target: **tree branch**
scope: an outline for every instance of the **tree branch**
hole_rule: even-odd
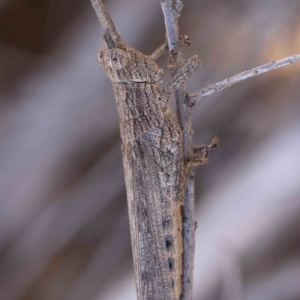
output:
[[[183,248],[182,289],[181,300],[192,300],[193,284],[194,256],[195,246],[195,234],[194,207],[195,203],[194,184],[194,180],[195,174],[193,169],[189,168],[187,171],[188,176],[186,185],[184,202],[182,216]],[[169,0],[160,0],[165,21],[170,58],[170,63],[177,62],[182,60],[182,56],[178,46],[179,33],[177,19],[182,7],[182,1],[176,0],[174,4]],[[178,120],[182,130],[183,159],[185,163],[185,167],[188,168],[186,163],[192,153],[192,131],[190,113],[190,108],[186,101],[187,94],[184,86],[176,90],[176,103]]]
[[[178,41],[179,36],[178,31],[177,18],[175,15],[173,8],[172,1],[168,0],[161,0],[162,11],[163,11],[165,22],[166,31],[169,50],[170,53],[174,53],[175,50],[176,52]]]
[[[300,53],[295,55],[291,56],[275,61],[273,61],[255,68],[238,74],[229,78],[223,80],[214,84],[212,84],[205,88],[197,92],[189,95],[187,103],[192,107],[196,102],[205,97],[231,86],[232,85],[248,78],[259,75],[266,72],[285,66],[289,65],[296,61],[300,60]]]

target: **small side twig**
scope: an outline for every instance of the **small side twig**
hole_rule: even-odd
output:
[[[273,61],[255,68],[238,74],[229,78],[227,78],[219,82],[212,84],[205,88],[193,94],[189,95],[188,102],[190,106],[193,106],[196,102],[205,97],[231,86],[232,85],[248,78],[259,75],[272,70],[285,66],[289,65],[296,61],[300,60],[300,53],[295,55],[291,56],[275,61]]]
[[[185,196],[182,214],[183,250],[182,284],[182,289],[181,300],[192,300],[193,284],[194,256],[195,248],[195,223],[194,219],[195,205],[194,181],[195,173],[193,168],[188,168],[186,163],[187,173],[187,181],[185,191]],[[174,2],[169,0],[160,0],[165,21],[170,58],[170,63],[174,62],[178,62],[182,60],[182,56],[178,46],[179,34],[177,19],[182,8],[182,2],[178,0]],[[191,124],[190,109],[186,102],[187,93],[184,86],[177,90],[175,94],[178,120],[182,130],[183,160],[187,162],[192,153],[192,133],[193,133]]]

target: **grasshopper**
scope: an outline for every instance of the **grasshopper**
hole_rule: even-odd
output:
[[[102,38],[102,47],[98,53],[98,59],[112,84],[120,120],[120,130],[122,141],[122,148],[132,247],[137,292],[138,300],[178,300],[181,294],[182,256],[182,226],[181,207],[184,200],[184,190],[187,174],[182,152],[182,134],[178,123],[168,104],[172,92],[184,84],[187,80],[199,67],[201,63],[196,56],[176,64],[171,79],[162,89],[159,84],[163,70],[153,61],[160,56],[156,50],[152,56],[144,55],[124,42],[117,31],[101,0],[91,0],[99,20],[105,32]],[[202,151],[204,161],[208,151]]]

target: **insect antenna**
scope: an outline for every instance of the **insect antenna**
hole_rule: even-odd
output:
[[[107,34],[111,37],[113,41],[117,42],[119,38],[119,36],[115,28],[115,26],[104,5],[102,1],[103,0],[90,0],[98,18],[102,27],[103,27],[106,33]]]

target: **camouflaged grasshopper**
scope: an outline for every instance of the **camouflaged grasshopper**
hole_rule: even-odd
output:
[[[93,6],[105,33],[102,40],[103,48],[99,50],[98,58],[113,86],[119,113],[126,186],[137,293],[139,300],[166,300],[192,299],[192,287],[193,249],[189,249],[194,240],[193,227],[193,216],[189,214],[187,223],[186,215],[181,216],[181,206],[186,195],[185,209],[192,211],[193,207],[189,205],[193,197],[193,185],[186,185],[187,178],[191,173],[191,167],[207,162],[208,151],[218,146],[218,137],[213,137],[212,144],[193,147],[190,140],[186,143],[186,131],[192,132],[183,125],[183,132],[168,105],[171,92],[179,88],[195,71],[201,65],[196,56],[175,64],[170,81],[160,90],[159,79],[162,71],[154,61],[166,50],[166,45],[161,47],[150,56],[146,56],[124,43],[118,34],[101,0],[91,0]],[[193,94],[180,96],[178,107],[182,106],[191,107],[199,100],[243,80],[293,63],[300,60],[300,54],[296,54],[243,72],[209,86]],[[181,0],[161,0],[172,57],[178,60],[177,43],[178,28],[176,22],[183,5]],[[182,273],[182,224],[184,220],[184,273]],[[187,116],[179,111],[180,122]],[[185,147],[183,154],[182,139],[184,133]],[[201,157],[192,155],[202,153]],[[188,192],[184,196],[184,188]]]
[[[105,31],[102,41],[102,47],[98,53],[98,58],[112,84],[119,114],[123,157],[131,237],[138,300],[178,300],[181,293],[182,257],[182,227],[181,208],[184,198],[183,193],[186,180],[186,175],[182,153],[181,131],[177,121],[168,104],[172,92],[180,87],[196,70],[201,65],[196,56],[177,64],[169,82],[161,89],[159,85],[160,76],[163,72],[153,60],[160,56],[159,51],[154,52],[152,56],[147,56],[127,45],[120,37],[101,0],[91,0],[100,22]]]

